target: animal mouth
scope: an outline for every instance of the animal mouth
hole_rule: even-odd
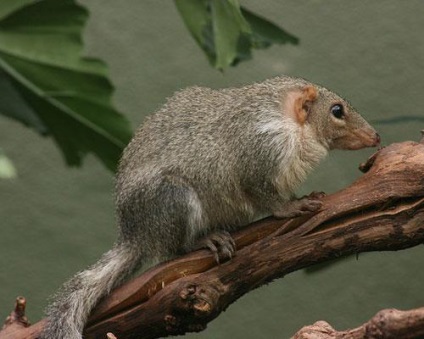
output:
[[[353,133],[356,137],[358,141],[362,144],[362,147],[375,147],[379,145],[381,141],[380,135],[376,132],[373,130],[368,130],[358,129],[353,131]]]
[[[367,147],[377,147],[380,143],[381,139],[378,133],[373,130],[355,129],[356,130],[351,130],[348,134],[338,138],[334,139],[330,147],[332,149],[336,148],[337,149],[356,150],[361,149]]]

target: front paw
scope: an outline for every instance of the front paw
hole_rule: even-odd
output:
[[[205,248],[210,250],[214,256],[215,259],[218,264],[223,260],[227,260],[232,258],[236,251],[236,245],[234,240],[229,232],[225,231],[219,231],[210,234],[203,238],[196,244],[195,249]]]
[[[326,196],[326,193],[322,191],[314,191],[309,194],[301,198],[307,198],[315,200],[320,200]]]
[[[312,192],[311,194],[302,198],[297,200],[293,200],[284,205],[278,210],[273,213],[273,216],[277,218],[292,218],[308,214],[319,211],[322,208],[323,204],[320,199],[326,195],[321,192]]]

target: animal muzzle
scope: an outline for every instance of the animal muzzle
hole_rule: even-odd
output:
[[[362,143],[365,147],[375,147],[379,145],[381,140],[380,136],[376,131],[372,129],[367,129],[365,130],[361,129],[357,129],[359,130],[354,130],[354,133]]]
[[[346,146],[349,149],[358,149],[368,147],[375,147],[379,145],[381,141],[380,135],[373,129],[356,129],[352,131]]]
[[[330,147],[333,149],[338,149],[355,150],[364,148],[369,147],[375,147],[379,145],[381,140],[380,136],[374,129],[370,128],[363,128],[359,129],[354,129],[349,131],[344,135],[334,140],[333,141]]]

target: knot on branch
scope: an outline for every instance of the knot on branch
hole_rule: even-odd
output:
[[[3,326],[3,330],[4,329],[12,325],[17,326],[23,327],[27,327],[31,325],[25,314],[26,303],[26,299],[24,297],[20,296],[16,299],[15,307],[11,314],[7,317]]]
[[[204,330],[216,310],[220,297],[225,289],[222,283],[218,281],[210,281],[212,282],[200,283],[193,283],[185,284],[180,288],[179,297],[175,299],[171,312],[164,317],[165,325],[168,332],[177,334],[184,333],[188,331],[193,332],[198,332]]]

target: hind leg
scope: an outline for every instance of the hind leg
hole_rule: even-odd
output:
[[[130,192],[122,192],[123,199],[118,203],[118,214],[124,241],[132,242],[137,244],[145,257],[162,261],[171,258],[176,255],[187,251],[199,234],[206,234],[208,226],[207,221],[204,215],[202,205],[194,188],[184,179],[175,175],[170,174],[157,176],[145,181],[144,178],[136,183],[136,190],[133,185]]]
[[[122,222],[124,235],[130,242],[137,238],[145,257],[153,258],[163,261],[171,258],[178,254],[202,248],[207,248],[213,253],[217,262],[225,258],[231,258],[235,251],[235,244],[228,232],[217,232],[210,234],[212,228],[209,223],[207,214],[204,212],[203,205],[195,189],[184,179],[176,175],[167,174],[146,183],[139,183],[136,195],[131,195],[132,201],[126,201],[120,211],[120,218]]]

